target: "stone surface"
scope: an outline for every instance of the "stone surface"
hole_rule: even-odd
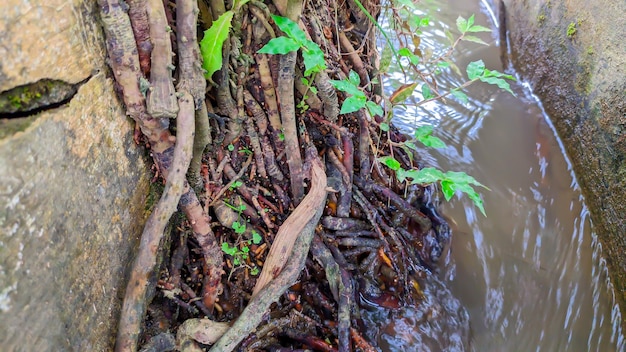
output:
[[[35,82],[43,78],[52,78],[72,84],[78,83],[100,68],[105,58],[105,50],[101,40],[102,36],[99,21],[94,20],[97,13],[95,1],[75,0],[52,0],[44,2],[35,2],[20,0],[3,0],[0,6],[0,55],[0,92],[22,85]],[[58,64],[61,59],[64,65]]]
[[[59,80],[73,84],[83,82],[69,102],[27,117],[0,120],[0,175],[0,342],[2,351],[106,351],[112,349],[126,278],[145,218],[145,198],[149,184],[145,156],[132,140],[132,126],[116,96],[105,66],[103,36],[98,24],[95,2],[53,0],[43,5],[31,5],[26,1],[5,0],[0,7],[0,92],[44,79]]]
[[[524,80],[528,81],[542,101],[565,145],[590,210],[594,228],[599,237],[621,308],[622,317],[626,317],[626,65],[626,15],[626,3],[622,0],[531,0],[525,1],[503,0],[512,60]]]

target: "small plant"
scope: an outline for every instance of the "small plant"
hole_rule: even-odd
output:
[[[304,75],[309,76],[314,73],[319,72],[326,69],[326,64],[324,54],[319,46],[314,42],[306,38],[306,34],[299,27],[295,22],[285,17],[272,15],[272,18],[280,30],[284,32],[286,36],[277,37],[272,39],[258,51],[258,53],[273,54],[278,54],[282,55],[302,49],[302,56],[304,61],[305,69]]]
[[[424,168],[420,170],[413,169],[409,170],[404,169],[399,161],[390,156],[384,156],[377,159],[382,163],[391,169],[396,172],[396,176],[400,182],[404,182],[408,180],[412,184],[424,184],[439,183],[443,194],[446,200],[449,201],[457,190],[467,195],[479,209],[482,214],[486,216],[482,199],[472,186],[478,186],[489,189],[477,181],[472,177],[463,172],[458,172],[450,171],[444,172],[435,168]],[[433,130],[433,126],[429,125],[425,125],[416,129],[413,139],[403,142],[401,147],[413,150],[418,150],[415,144],[418,141],[427,147],[436,148],[442,148],[446,147],[445,143],[437,137],[432,135]],[[409,151],[408,156],[413,154]]]
[[[366,108],[372,116],[377,115],[383,116],[384,112],[381,106],[367,99],[367,97],[364,92],[360,88],[360,77],[355,71],[351,70],[347,79],[341,80],[331,80],[330,83],[337,89],[351,95],[344,100],[340,112],[341,114],[345,114],[357,111],[363,108]]]
[[[233,264],[235,267],[245,265],[245,264],[249,257],[250,247],[248,247],[252,244],[259,244],[262,242],[262,238],[257,232],[253,232],[253,237],[249,240],[240,241],[238,245],[232,246],[227,242],[223,242],[221,248],[224,253],[229,255],[233,257]],[[256,271],[258,274],[258,267],[254,266],[251,268],[251,272],[254,276]],[[257,269],[253,271],[252,269]]]
[[[306,111],[309,107],[306,103],[308,93],[310,90],[313,94],[317,94],[317,88],[312,85],[315,74],[326,69],[326,64],[324,54],[319,46],[314,42],[306,38],[306,34],[299,27],[295,22],[285,17],[272,15],[272,17],[277,26],[284,32],[286,36],[277,37],[272,39],[258,51],[258,53],[273,54],[279,54],[283,55],[301,49],[305,68],[304,76],[301,82],[308,87],[301,100],[296,107],[302,112]]]
[[[235,244],[231,245],[227,242],[222,242],[221,248],[224,253],[232,257],[233,271],[231,271],[231,275],[238,267],[246,267],[250,269],[250,274],[257,275],[260,271],[257,265],[252,264],[252,266],[246,264],[249,258],[250,245],[254,244],[257,245],[261,243],[263,239],[261,235],[252,229],[250,239],[241,239],[246,232],[247,228],[245,221],[241,221],[241,214],[246,208],[244,204],[237,206],[227,203],[224,204],[237,212],[239,217],[238,221],[233,222],[232,228],[238,236],[238,238]],[[241,181],[237,181],[230,187],[233,189],[242,185]]]
[[[472,177],[463,172],[458,172],[450,171],[444,172],[435,168],[429,167],[418,170],[414,169],[409,170],[403,169],[398,161],[389,156],[379,157],[379,161],[391,169],[396,172],[396,177],[402,182],[409,180],[411,184],[420,184],[425,185],[439,182],[443,195],[448,202],[457,190],[467,195],[481,212],[482,214],[486,216],[483,202],[479,194],[475,190],[472,185],[478,186],[489,189],[477,181]]]
[[[230,185],[229,190],[234,190],[239,187],[243,185],[243,182],[238,180],[234,182],[233,182],[231,186]]]
[[[308,104],[306,104],[306,100],[309,98],[307,94],[308,94],[309,90],[312,94],[317,94],[318,92],[317,88],[316,87],[312,85],[312,81],[305,77],[301,78],[303,84],[306,86],[306,90],[301,100],[296,107],[303,113],[304,112],[308,110],[309,108]]]
[[[235,0],[233,3],[233,10],[227,11],[212,23],[211,27],[204,32],[204,37],[199,43],[201,55],[203,60],[202,66],[205,71],[205,78],[212,82],[212,75],[222,67],[223,61],[222,54],[223,43],[228,37],[229,32],[232,26],[232,21],[235,13],[250,0]]]

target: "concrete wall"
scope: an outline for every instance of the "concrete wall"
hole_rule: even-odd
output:
[[[566,147],[590,211],[594,228],[600,239],[623,316],[626,317],[626,83],[626,2],[621,0],[505,0],[498,5],[504,9],[512,62],[523,78],[529,81],[554,123]]]
[[[107,77],[104,42],[95,1],[77,0],[52,0],[45,3],[16,0],[3,0],[0,13],[0,341],[1,351],[106,351],[112,349],[129,265],[132,261],[143,225],[145,199],[150,181],[142,151],[133,142],[132,133],[133,127],[115,95],[112,78]],[[41,110],[28,111],[33,106]]]

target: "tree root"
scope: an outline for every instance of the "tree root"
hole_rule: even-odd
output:
[[[316,158],[312,159],[311,175],[311,190],[280,229],[284,234],[275,240],[261,275],[258,280],[249,303],[241,315],[224,335],[212,347],[211,351],[232,351],[262,320],[270,305],[278,299],[286,289],[294,283],[302,270],[317,223],[321,215],[325,201],[326,176],[320,161]],[[293,241],[293,244],[286,243]]]
[[[163,232],[183,193],[185,180],[185,174],[190,162],[194,128],[193,99],[188,93],[182,95],[179,100],[180,110],[177,118],[178,142],[174,148],[172,164],[162,196],[149,218],[142,234],[140,248],[132,269],[121,314],[116,345],[116,351],[137,351],[138,338],[143,317],[146,311],[148,301],[156,282],[157,259],[162,240]]]
[[[405,167],[411,167],[412,157],[389,142],[399,138],[393,129],[382,139],[378,124],[365,109],[339,116],[339,98],[329,79],[343,79],[351,69],[359,73],[364,90],[372,101],[380,101],[366,86],[375,69],[362,59],[372,56],[373,44],[361,44],[358,51],[350,47],[369,32],[369,22],[364,28],[366,32],[339,31],[339,26],[350,27],[350,13],[359,15],[354,2],[340,3],[335,14],[323,2],[311,0],[304,10],[305,18],[300,18],[302,2],[295,0],[275,0],[276,9],[255,0],[237,9],[235,35],[224,44],[224,66],[215,77],[220,86],[207,89],[199,64],[196,2],[189,0],[176,0],[176,8],[169,6],[170,23],[160,1],[150,0],[144,11],[149,25],[141,27],[141,2],[132,1],[139,31],[134,37],[124,5],[118,0],[99,0],[112,69],[130,115],[146,137],[159,172],[166,181],[166,192],[154,211],[146,227],[141,252],[137,259],[140,268],[132,272],[118,335],[118,350],[130,351],[156,334],[139,331],[157,279],[159,288],[150,312],[161,309],[178,318],[169,328],[175,330],[181,322],[177,349],[200,350],[196,343],[213,344],[212,350],[309,348],[329,351],[374,350],[369,336],[363,333],[359,313],[362,298],[387,309],[414,302],[419,292],[416,281],[437,258],[447,238],[447,226],[430,203],[430,191],[416,184],[407,191],[392,172],[381,165],[376,156],[391,154]],[[316,94],[307,87],[296,89],[303,71],[296,53],[275,57],[254,52],[277,33],[268,20],[270,13],[277,11],[297,22],[311,40],[316,41],[327,55],[328,69],[315,75]],[[179,114],[195,115],[196,137],[193,142],[193,160],[187,174],[190,183],[179,179],[187,170],[172,152],[184,144],[189,157],[192,143],[180,126],[174,139],[167,117],[172,115],[171,97],[184,92]],[[178,222],[170,260],[157,275],[157,259],[162,230],[177,202],[187,221]],[[223,0],[212,0],[200,15],[206,25],[227,10]],[[175,30],[177,93],[173,90],[170,37],[167,26]],[[306,94],[314,104],[296,111],[296,102]],[[138,46],[146,46],[145,34],[150,32],[150,61]],[[219,324],[219,334],[209,337],[204,333],[214,328],[204,316]],[[305,176],[310,173],[310,188],[305,197]],[[224,323],[235,321],[229,329]],[[211,224],[211,216],[220,221]],[[311,241],[311,258],[307,261]]]

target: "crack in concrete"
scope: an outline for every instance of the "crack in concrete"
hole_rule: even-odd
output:
[[[80,87],[93,77],[91,75],[80,82],[73,84],[61,80],[49,79],[41,79],[36,82],[24,85],[18,86],[0,93],[0,119],[14,119],[28,117],[39,113],[45,111],[58,108],[63,106],[70,102],[77,92]],[[0,124],[1,129],[3,124]]]

